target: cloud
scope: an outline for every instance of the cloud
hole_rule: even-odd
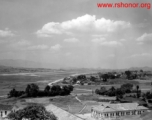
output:
[[[64,42],[70,42],[74,43],[80,41],[76,38],[70,38],[68,39],[64,39]]]
[[[126,39],[120,39],[121,43],[122,42],[126,41]]]
[[[132,25],[128,22],[122,21],[115,21],[108,19],[103,18],[97,19],[95,15],[91,15],[87,14],[86,15],[79,17],[78,18],[66,21],[60,23],[56,22],[51,22],[44,25],[41,29],[36,32],[38,36],[45,37],[51,36],[55,34],[67,34],[81,32],[88,32],[99,33],[104,32],[102,33],[111,32],[115,32],[113,31],[124,29],[129,27]]]
[[[96,37],[98,38],[101,37],[105,37],[109,35],[107,34],[94,34],[90,36],[97,38]]]
[[[96,38],[91,40],[94,44],[95,43],[99,45],[106,46],[121,46],[123,44],[117,41],[109,41],[104,38]]]
[[[137,41],[140,43],[138,44],[152,44],[152,33],[146,34],[148,33],[144,33],[143,35],[138,38],[137,37]]]
[[[48,46],[43,44],[41,45],[36,45],[28,47],[27,50],[43,50],[48,49]]]
[[[107,40],[104,38],[96,38],[91,40],[91,41],[95,43],[103,43],[103,41]]]
[[[131,58],[142,57],[152,57],[152,54],[148,53],[143,53],[139,54],[135,54],[130,56]]]
[[[15,42],[9,46],[17,48],[20,47],[25,47],[31,45],[31,42],[30,42],[26,40],[21,40],[17,42]]]
[[[51,37],[53,33],[54,34],[61,34],[60,27],[60,23],[51,22],[46,24],[42,27],[42,29],[37,31],[36,34],[40,37]]]
[[[51,46],[51,50],[56,50],[56,51],[60,50],[62,46],[59,44],[55,44],[57,45]]]
[[[115,46],[122,46],[122,43],[115,41],[105,41],[100,44],[103,46],[112,46],[110,47]]]
[[[10,30],[6,28],[5,30],[0,30],[0,37],[11,37],[15,35],[16,34],[11,33],[13,32],[11,31]]]
[[[112,58],[116,56],[115,54],[111,54],[106,57],[108,57]]]
[[[42,50],[50,48],[48,46],[44,44],[38,45],[31,45],[33,44],[29,41],[25,40],[21,40],[12,44],[10,44],[10,46],[17,49],[26,50]]]
[[[65,56],[70,56],[71,54],[72,53],[69,52],[65,53]]]

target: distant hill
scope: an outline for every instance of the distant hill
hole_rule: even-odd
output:
[[[54,69],[40,68],[30,68],[16,67],[4,66],[0,66],[0,73],[20,73],[21,72],[25,73],[34,72],[44,72],[57,71]]]
[[[3,59],[5,60],[0,60],[0,66],[18,67],[29,68],[57,68],[58,69],[59,67],[60,66],[52,63],[45,63],[30,61],[26,60],[14,59],[16,60],[12,59]]]
[[[148,71],[152,71],[152,67],[148,67],[147,66],[143,67],[131,67],[130,70],[139,70]]]
[[[152,71],[152,67],[133,67],[126,69],[111,69],[95,68],[80,68],[74,67],[64,68],[64,67],[62,68],[59,64],[50,63],[36,62],[27,60],[15,59],[16,60],[12,59],[2,59],[4,60],[0,60],[0,68],[1,66],[0,70],[2,68],[8,67],[6,66],[10,67],[19,68],[40,68],[55,69],[61,69],[61,67],[64,71],[65,70],[80,71],[78,72],[83,71],[87,71],[102,72],[106,72],[115,71],[119,72],[127,70],[141,70],[141,69],[145,71]]]
[[[18,67],[31,68],[42,68],[41,64],[37,62],[30,61],[24,60],[14,60],[10,59],[6,59],[4,60],[0,60],[0,64],[1,66],[5,66]]]

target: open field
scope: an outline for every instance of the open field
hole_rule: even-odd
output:
[[[2,96],[7,95],[9,91],[13,88],[15,88],[18,90],[24,90],[27,84],[31,83],[35,83],[39,85],[40,89],[44,89],[45,86],[49,83],[59,79],[63,79],[63,78],[74,74],[78,74],[78,72],[76,73],[77,72],[57,71],[51,72],[53,71],[49,72],[42,72],[26,73],[4,74],[0,74],[0,96]],[[108,83],[103,83],[105,84],[104,86],[101,82],[101,85],[85,85],[81,86],[79,85],[75,86],[75,88],[73,92],[74,94],[85,93],[92,93],[92,89],[93,91],[96,89],[101,87],[102,86],[106,87],[108,89],[112,86],[114,86],[116,88],[120,87],[121,84],[127,83],[131,83],[135,85],[139,84],[140,88],[144,91],[146,91],[151,90],[152,86],[151,85],[151,80],[128,80],[116,79],[112,79],[114,80],[109,80]]]
[[[58,79],[61,79],[68,76],[75,73],[70,72],[61,72],[55,71],[57,72],[41,72],[26,74],[28,73],[22,73],[16,74],[18,73],[12,74],[0,74],[0,96],[2,96],[8,94],[8,93],[12,88],[16,88],[18,90],[24,90],[27,84],[31,83],[35,83],[39,85],[40,89],[44,89],[45,86],[49,83]]]

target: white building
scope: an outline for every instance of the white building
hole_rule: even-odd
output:
[[[7,116],[11,111],[12,110],[12,106],[10,105],[8,105],[0,104],[0,120],[6,118]]]
[[[128,116],[132,116],[139,115],[147,111],[149,109],[143,106],[141,106],[137,103],[122,103],[116,104],[104,103],[99,106],[96,106],[92,107],[91,112],[91,117],[97,119],[101,119],[99,118],[103,119],[108,118],[106,119],[110,118],[113,119],[111,118],[116,118]]]

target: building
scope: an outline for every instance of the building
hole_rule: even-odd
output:
[[[8,105],[0,104],[0,120],[6,118],[7,116],[11,111],[12,110],[12,106],[10,105]]]
[[[137,103],[116,103],[118,104],[111,103],[113,104],[109,103],[104,103],[99,106],[93,106],[91,109],[91,117],[94,118],[98,119],[102,118],[100,119],[111,118],[109,119],[115,118],[113,119],[127,116],[134,116],[139,115],[147,111],[149,109],[145,107],[140,105]]]
[[[103,96],[99,97],[99,100],[102,101],[106,101],[115,102],[116,100],[116,96],[112,97],[106,96]]]
[[[66,111],[52,104],[50,104],[46,106],[45,107],[48,112],[50,111],[54,113],[58,118],[58,120],[86,120],[82,118],[73,114]]]

